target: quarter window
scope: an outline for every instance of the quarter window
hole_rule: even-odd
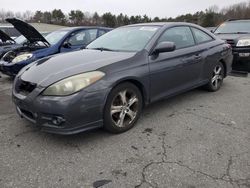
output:
[[[193,32],[197,43],[199,44],[207,42],[214,40],[213,39],[211,36],[204,32],[198,29],[194,28],[192,28],[192,30]]]
[[[179,27],[174,27],[167,30],[163,33],[163,35],[159,38],[158,43],[163,42],[174,42],[176,46],[176,50],[177,49],[183,48],[195,45],[195,42],[191,31],[189,27],[181,26]]]

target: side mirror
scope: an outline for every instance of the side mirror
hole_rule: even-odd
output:
[[[155,48],[153,52],[153,54],[157,54],[167,52],[171,52],[175,50],[176,48],[175,44],[173,43],[175,42],[162,42],[158,44]]]
[[[65,41],[62,46],[64,48],[71,48],[71,44],[69,42]]]

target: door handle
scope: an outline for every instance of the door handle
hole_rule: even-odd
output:
[[[202,58],[202,56],[198,54],[196,55],[195,55],[194,59],[197,60],[201,60]]]
[[[198,54],[196,55],[194,55],[190,57],[182,59],[183,62],[186,63],[196,63],[202,59],[202,56]]]

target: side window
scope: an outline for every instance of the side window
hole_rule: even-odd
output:
[[[158,43],[166,41],[170,42],[174,42],[176,46],[176,50],[177,49],[183,48],[195,45],[195,42],[191,31],[189,27],[183,26],[177,26],[179,27],[174,27],[166,30],[160,38],[159,37]]]
[[[192,28],[192,30],[193,32],[197,43],[199,44],[207,42],[214,40],[213,39],[211,36],[204,32],[198,29],[194,28]]]
[[[90,36],[90,41],[88,41],[88,43],[91,42],[91,41],[96,39],[97,38],[97,34],[98,30],[96,29],[89,29],[91,30],[86,30],[89,32]]]
[[[73,46],[79,46],[88,44],[90,42],[96,38],[97,33],[97,29],[93,29],[87,30],[88,29],[77,32],[73,34],[72,35],[68,40],[69,43]]]

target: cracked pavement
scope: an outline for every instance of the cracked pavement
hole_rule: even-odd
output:
[[[70,136],[61,136],[40,132],[30,123],[18,117],[11,101],[11,88],[12,81],[7,77],[1,77],[0,82],[0,181],[0,187],[42,187],[76,187],[89,188],[93,187],[114,188],[128,188],[132,187],[141,188],[244,188],[250,188],[250,82],[250,78],[228,77],[220,91],[211,93],[198,89],[180,95],[151,105],[145,109],[136,127],[123,134],[113,135],[101,130],[92,131]]]

